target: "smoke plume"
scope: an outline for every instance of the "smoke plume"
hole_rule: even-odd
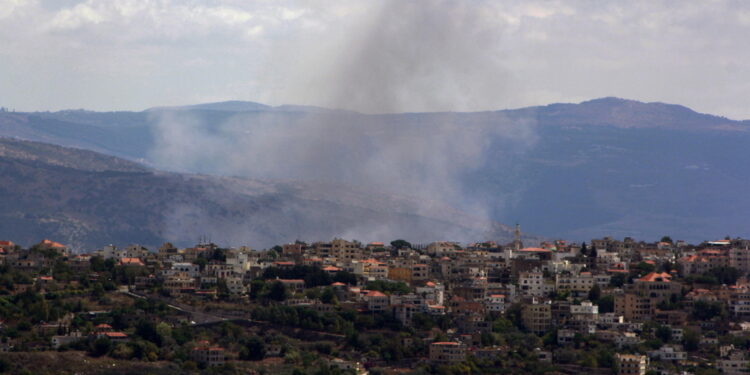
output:
[[[421,114],[417,113],[387,114],[440,109],[444,111],[502,107],[508,74],[502,69],[499,33],[488,6],[482,3],[437,0],[421,2],[401,1],[379,2],[362,17],[353,20],[349,29],[341,30],[343,37],[311,45],[284,45],[275,53],[264,77],[287,77],[274,95],[287,100],[314,101],[334,110],[287,107],[240,113],[227,117],[184,111],[166,111],[157,113],[155,135],[158,142],[150,157],[159,165],[178,170],[273,180],[303,180],[364,187],[380,193],[416,197],[419,203],[410,207],[415,215],[435,215],[435,207],[452,206],[467,212],[489,231],[491,206],[486,198],[494,192],[478,193],[470,189],[467,175],[490,162],[487,156],[522,152],[536,140],[532,122],[516,119],[510,120],[495,112],[468,114],[449,113]],[[389,240],[398,235],[388,223],[368,228],[355,221],[336,226],[338,235],[365,240]],[[468,238],[460,233],[434,233],[434,240],[483,240],[492,238]],[[191,208],[177,207],[174,212],[194,212]],[[495,196],[491,205],[503,204]],[[233,233],[225,235],[232,238],[243,237]]]

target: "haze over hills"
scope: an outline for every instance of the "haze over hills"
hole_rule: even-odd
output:
[[[577,104],[558,104],[509,110],[466,113],[408,113],[372,115],[299,106],[272,107],[252,102],[232,102],[154,109],[141,112],[98,112],[78,111],[23,113],[0,113],[0,135],[83,148],[142,162],[152,167],[175,171],[309,184],[322,183],[339,188],[334,194],[328,189],[298,189],[313,201],[319,193],[345,196],[351,186],[362,186],[375,191],[424,197],[423,202],[411,207],[418,213],[435,203],[455,207],[491,222],[521,223],[526,232],[581,241],[606,235],[652,240],[666,234],[694,242],[729,235],[750,236],[750,198],[744,193],[750,180],[750,155],[743,150],[750,141],[750,123],[695,112],[683,106],[660,103],[646,103],[615,98],[601,98]],[[353,194],[349,203],[365,198],[367,194]]]
[[[328,240],[337,235],[364,240],[380,239],[380,235],[401,235],[416,242],[445,238],[467,239],[472,238],[511,239],[510,229],[499,224],[480,220],[445,206],[435,205],[429,210],[419,210],[420,205],[409,198],[379,194],[371,191],[321,183],[289,182],[269,182],[245,179],[160,172],[129,161],[92,152],[40,143],[0,138],[0,175],[4,176],[0,189],[0,236],[28,246],[47,236],[78,249],[95,249],[110,243],[122,245],[137,243],[155,247],[168,240],[184,246],[195,244],[201,234],[210,236],[223,245],[246,245],[263,248],[297,239]]]

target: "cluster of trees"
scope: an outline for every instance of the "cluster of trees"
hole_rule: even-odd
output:
[[[354,329],[354,325],[351,320],[344,319],[339,313],[318,313],[317,311],[304,307],[300,307],[277,305],[271,306],[258,306],[253,309],[251,315],[252,319],[256,320],[269,322],[280,325],[295,327],[312,330],[339,333],[343,333]]]
[[[368,281],[365,286],[365,289],[379,291],[384,293],[393,294],[406,294],[411,291],[410,287],[404,282],[394,282],[382,280],[375,280],[373,281]]]
[[[340,282],[346,284],[357,284],[357,277],[353,273],[342,271],[337,272],[333,275],[323,270],[319,267],[300,265],[296,265],[290,268],[269,267],[264,270],[262,278],[267,280],[276,278],[285,279],[301,279],[305,281],[305,287],[310,288],[329,285],[334,282]]]
[[[696,275],[687,277],[686,281],[693,283],[712,285],[719,285],[723,284],[728,285],[733,285],[744,274],[739,270],[732,267],[716,267],[700,275]]]
[[[263,280],[258,279],[252,281],[250,285],[250,290],[249,297],[251,300],[258,301],[265,303],[272,301],[281,302],[287,299],[291,293],[281,281],[271,281],[267,282]]]

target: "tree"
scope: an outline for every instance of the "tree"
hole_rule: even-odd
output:
[[[92,271],[98,272],[102,272],[107,270],[106,267],[105,260],[100,256],[94,256],[90,258],[90,267]]]
[[[111,350],[112,344],[109,338],[105,337],[100,337],[93,341],[90,347],[90,352],[92,356],[99,357],[106,354]]]
[[[287,298],[288,292],[285,285],[282,282],[276,281],[272,283],[267,296],[269,299],[280,302],[285,300]]]
[[[742,272],[736,268],[730,267],[719,267],[709,270],[708,274],[716,278],[717,281],[721,284],[731,285],[735,284],[738,279],[742,276]]]
[[[97,299],[102,298],[100,297],[104,296],[105,292],[103,285],[101,283],[97,282],[94,286],[92,290],[92,296]]]
[[[640,273],[641,274],[647,274],[655,271],[655,266],[652,264],[641,261],[635,267]]]
[[[672,331],[670,327],[662,325],[658,327],[655,331],[655,336],[661,340],[663,341],[661,342],[667,343],[671,340],[672,336]]]
[[[357,276],[354,274],[350,272],[344,271],[338,271],[334,276],[333,281],[335,282],[339,282],[350,285],[356,285],[357,281]]]
[[[628,278],[626,274],[622,273],[617,273],[610,278],[610,285],[614,287],[621,287],[627,282]]]
[[[376,290],[381,292],[388,293],[405,294],[410,292],[410,289],[408,285],[402,282],[390,282],[382,280],[376,280],[372,281],[367,281],[365,288],[368,290]]]
[[[590,290],[588,294],[588,299],[593,302],[595,303],[600,299],[601,295],[601,289],[598,285],[594,285]]]
[[[161,337],[157,331],[156,326],[152,321],[145,319],[141,319],[136,326],[135,334],[139,336],[144,339],[154,343],[161,346]]]
[[[614,296],[610,295],[607,295],[602,297],[598,299],[597,304],[599,308],[599,313],[601,314],[605,313],[614,312]]]
[[[701,336],[699,332],[693,329],[685,329],[683,336],[683,343],[685,350],[690,351],[695,351],[699,349],[700,340]]]
[[[514,326],[515,326],[520,330],[525,330],[525,326],[523,322],[523,305],[519,304],[512,304],[506,311],[506,318],[512,322]]]
[[[708,302],[699,300],[694,303],[692,314],[695,320],[709,320],[715,317],[722,316],[725,312],[722,304],[717,302]]]
[[[406,248],[412,248],[412,244],[402,239],[398,239],[391,242],[391,246],[397,249]]]
[[[325,288],[321,294],[321,299],[320,297],[321,302],[328,304],[334,304],[338,302],[335,293],[334,293],[332,288],[328,287],[329,288]]]
[[[265,344],[262,339],[257,336],[253,336],[247,339],[240,353],[240,358],[246,360],[262,360],[265,356]]]
[[[255,300],[259,299],[267,294],[267,285],[265,281],[261,280],[253,280],[250,285],[249,296],[251,300]]]
[[[668,243],[673,244],[673,241],[671,237],[669,236],[663,236],[660,240],[660,242],[664,242]]]
[[[203,271],[208,263],[208,261],[207,259],[202,257],[197,257],[193,262],[193,264],[199,265],[199,269],[202,271]]]
[[[128,344],[120,343],[115,346],[110,355],[114,358],[127,360],[133,358],[134,351]]]

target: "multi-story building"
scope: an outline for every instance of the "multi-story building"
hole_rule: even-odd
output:
[[[670,281],[672,277],[668,272],[660,273],[652,272],[636,280],[631,289],[632,291],[641,296],[651,298],[655,304],[669,300],[674,297],[681,296],[682,285],[679,283]]]
[[[568,291],[580,295],[584,293],[588,293],[596,284],[596,278],[589,272],[582,272],[577,275],[566,273],[568,274],[558,274],[556,277],[556,288],[558,292]]]
[[[545,282],[542,271],[535,270],[535,271],[520,272],[518,282],[520,291],[523,295],[530,296],[543,296],[545,293]]]
[[[431,362],[441,364],[447,364],[461,362],[466,359],[466,348],[465,344],[458,342],[432,342],[429,347],[429,357]]]
[[[413,281],[418,282],[424,281],[429,279],[429,266],[423,263],[419,263],[411,266],[411,275]]]
[[[531,332],[538,334],[543,334],[551,328],[552,320],[551,303],[548,301],[541,301],[534,299],[528,304],[524,305],[522,312],[522,319],[525,326]]]
[[[678,347],[666,345],[656,350],[650,351],[647,353],[650,358],[663,361],[679,361],[687,359],[687,353]]]
[[[385,311],[389,307],[390,301],[388,296],[381,292],[377,291],[369,291],[364,296],[364,300],[366,301],[368,310],[373,311]]]
[[[208,345],[208,342],[203,341],[191,351],[191,359],[196,362],[204,365],[208,367],[216,367],[224,365],[226,358],[226,353],[224,348]]]
[[[505,311],[505,295],[501,294],[492,294],[487,297],[486,301],[487,309],[488,311],[493,312],[499,313]]]
[[[723,358],[717,360],[716,365],[723,375],[747,375],[750,371],[750,363],[745,352],[738,350],[732,350],[728,355]]]
[[[655,308],[652,304],[652,298],[641,296],[634,293],[623,293],[615,296],[614,307],[614,311],[617,315],[621,315],[628,321],[642,322],[650,319],[654,312]]]
[[[648,367],[648,360],[645,355],[629,354],[618,354],[615,355],[617,370],[617,375],[645,375]]]
[[[750,272],[750,249],[746,248],[731,248],[729,251],[729,266],[737,269],[744,273]]]

